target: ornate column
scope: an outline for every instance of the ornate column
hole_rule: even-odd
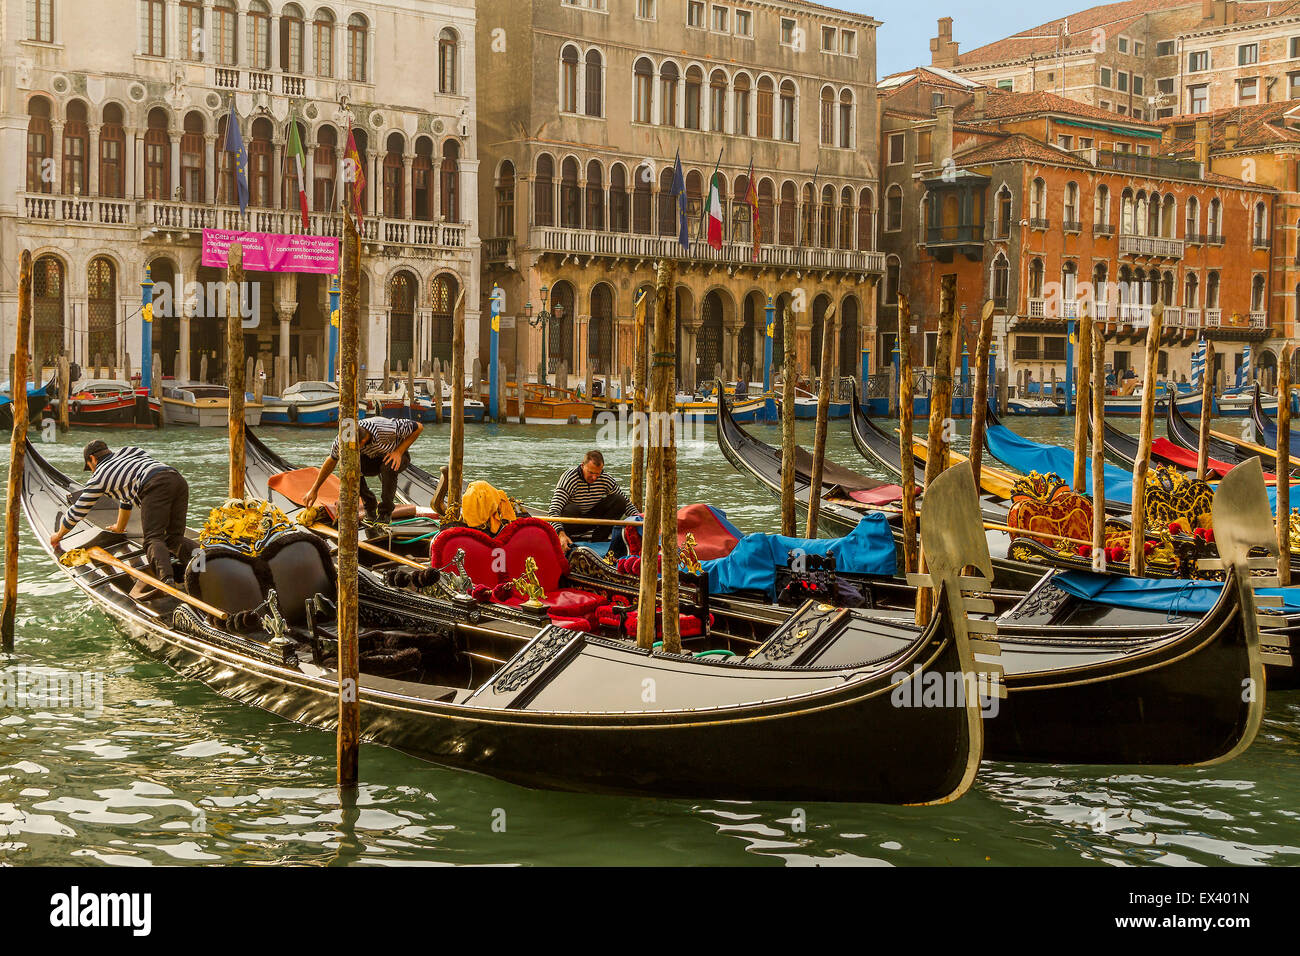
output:
[[[63,157],[64,141],[63,132],[65,123],[54,119],[51,123],[52,133],[52,155],[54,162],[54,187],[52,192],[56,194],[64,193],[71,194],[70,184],[65,182],[63,164]]]
[[[728,380],[737,380],[739,373],[739,361],[738,360],[740,322],[737,316],[728,321],[724,321],[723,328],[723,350],[722,365],[724,378]],[[707,371],[712,375],[712,370]]]
[[[219,172],[215,145],[216,137],[215,133],[205,134],[204,181],[205,196],[208,202],[216,203],[217,197],[217,190],[219,181]]]
[[[88,166],[88,196],[99,197],[99,178],[100,136],[101,125],[92,123],[89,127],[88,152],[86,159]]]
[[[415,157],[413,153],[404,153],[402,157],[402,218],[411,222],[414,218],[414,200],[413,161]]]
[[[143,150],[142,139],[136,129],[127,129],[126,134],[126,140],[127,154],[124,158],[125,162],[126,184],[126,195],[128,199],[141,199],[143,195],[142,162]]]
[[[180,153],[181,133],[172,131],[169,135],[170,145],[170,187],[169,194],[165,198],[170,200],[175,194],[177,187],[181,185],[180,164]]]

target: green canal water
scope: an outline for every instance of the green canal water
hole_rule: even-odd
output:
[[[65,581],[23,524],[16,654],[0,667],[102,673],[102,706],[95,708],[0,707],[0,864],[364,864],[1105,865],[1300,864],[1300,691],[1271,693],[1264,728],[1247,755],[1210,769],[1079,768],[985,762],[971,793],[950,806],[926,808],[611,798],[534,791],[466,772],[440,768],[375,745],[363,746],[358,813],[343,815],[334,787],[334,737],[225,699],[146,656]],[[557,476],[595,442],[596,427],[468,427],[466,475],[484,478],[528,501],[546,504]],[[225,430],[172,429],[160,433],[75,431],[39,449],[66,470],[80,469],[80,445],[93,437],[142,445],[183,470],[191,484],[192,524],[225,497]],[[772,530],[779,513],[774,501],[722,459],[709,425],[680,449],[680,501],[719,504],[744,531]],[[329,440],[325,432],[264,428],[263,435],[288,459],[303,463],[322,459]],[[429,426],[412,453],[428,469],[446,460],[447,426]],[[851,467],[870,470],[853,448],[844,422],[833,423],[828,456]],[[1068,444],[1071,420],[1017,420],[1020,431]],[[626,483],[631,452],[605,444],[608,466]],[[811,445],[811,429],[801,425],[800,442]],[[780,430],[757,425],[775,444]]]

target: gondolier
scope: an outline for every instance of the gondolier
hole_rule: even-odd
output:
[[[640,516],[636,507],[622,490],[614,478],[604,473],[604,458],[599,450],[590,450],[580,465],[566,471],[557,483],[549,511],[551,517],[584,517],[596,519],[634,518]],[[601,525],[565,524],[553,522],[563,547],[567,550],[575,540],[604,541],[609,539],[613,526]]]
[[[398,476],[410,463],[409,448],[423,431],[423,425],[413,420],[372,417],[357,422],[361,470],[360,494],[368,522],[388,523],[392,517]],[[340,457],[340,439],[336,438],[310,489],[304,497],[303,504],[308,507],[314,504],[320,487],[334,470]],[[379,476],[381,488],[379,501],[368,487],[364,478]]]
[[[139,447],[127,446],[114,453],[103,440],[93,440],[83,448],[84,469],[94,473],[49,540],[56,549],[62,538],[90,513],[103,495],[107,494],[119,503],[117,521],[108,530],[124,533],[134,506],[140,505],[143,547],[156,577],[165,584],[175,586],[172,557],[176,556],[185,568],[196,545],[185,537],[189,490],[186,480],[176,469],[150,457]],[[142,581],[132,588],[131,597],[140,598],[153,589]]]

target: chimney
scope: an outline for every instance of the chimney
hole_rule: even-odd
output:
[[[942,68],[950,68],[957,65],[959,44],[952,41],[952,25],[953,21],[951,17],[938,18],[938,35],[930,40],[931,58],[931,65]]]
[[[977,119],[983,119],[986,109],[986,99],[988,91],[987,87],[981,85],[972,91],[972,99],[970,103],[970,107],[973,117]]]
[[[1202,19],[1206,25],[1226,26],[1237,22],[1237,12],[1235,0],[1202,0]]]
[[[1209,160],[1210,130],[1209,121],[1205,119],[1198,119],[1195,124],[1194,139],[1194,151],[1195,161],[1207,167]]]
[[[935,108],[935,125],[932,140],[932,161],[935,167],[941,167],[952,156],[953,148],[953,131],[955,106],[951,104],[942,104]]]
[[[1236,147],[1239,137],[1239,123],[1234,119],[1225,123],[1224,130],[1224,146],[1226,150],[1232,150]]]

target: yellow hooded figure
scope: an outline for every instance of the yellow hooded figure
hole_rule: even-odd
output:
[[[479,480],[471,483],[464,493],[461,505],[461,518],[467,526],[480,529],[495,535],[506,523],[516,520],[516,514],[508,496],[485,481]]]

